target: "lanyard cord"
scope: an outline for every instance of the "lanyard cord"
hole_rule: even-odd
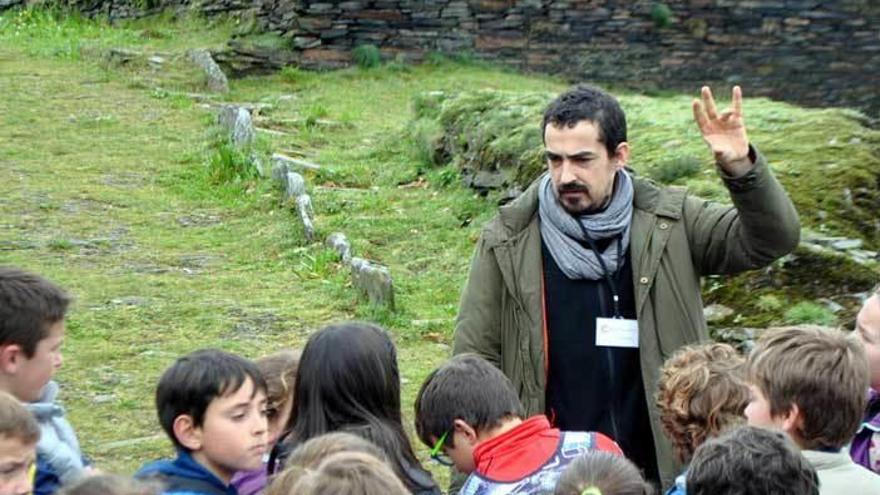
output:
[[[612,273],[608,269],[607,265],[597,247],[596,243],[589,235],[581,221],[576,220],[576,222],[581,229],[586,241],[597,258],[602,269],[604,278],[609,287],[612,295],[614,318],[621,319],[622,317],[620,310],[619,295],[614,277]],[[622,234],[615,237],[617,241],[618,265],[622,260]]]

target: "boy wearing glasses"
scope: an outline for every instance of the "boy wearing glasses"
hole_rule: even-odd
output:
[[[563,432],[552,427],[544,414],[525,419],[522,405],[509,379],[499,370],[475,354],[461,354],[452,358],[430,374],[422,385],[415,403],[415,427],[420,440],[432,449],[431,456],[436,461],[470,475],[459,493],[465,495],[480,493],[505,494],[526,494],[552,492],[561,473],[569,462],[586,452],[595,450],[608,451],[622,456],[622,451],[612,439],[597,432]]]

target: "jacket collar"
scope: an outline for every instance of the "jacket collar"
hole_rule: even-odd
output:
[[[178,456],[173,460],[160,460],[147,465],[135,476],[139,478],[145,478],[157,476],[167,481],[171,488],[180,487],[186,487],[192,484],[211,488],[213,493],[232,495],[237,495],[236,489],[231,485],[225,483],[205,467],[196,461],[189,452],[178,448]]]
[[[827,452],[815,450],[803,450],[802,453],[807,460],[817,471],[828,470],[854,464],[847,451],[845,449],[837,452]]]

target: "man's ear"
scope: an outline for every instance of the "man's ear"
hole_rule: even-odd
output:
[[[17,344],[9,344],[11,345],[0,346],[0,371],[7,374],[14,374],[18,369],[22,362],[26,357],[21,346]]]
[[[197,451],[201,449],[202,445],[202,428],[195,426],[192,416],[184,414],[175,418],[173,425],[173,433],[180,444],[191,451]]]
[[[478,443],[478,435],[475,429],[473,428],[463,420],[459,419],[455,419],[453,423],[454,429],[454,433],[458,433],[464,436],[471,445]]]
[[[630,150],[628,143],[624,141],[618,144],[615,150],[614,154],[611,158],[614,163],[616,169],[621,169],[627,165],[629,160]]]

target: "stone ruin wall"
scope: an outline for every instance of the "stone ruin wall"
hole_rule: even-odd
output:
[[[296,63],[307,68],[333,68],[351,64],[351,49],[360,44],[376,44],[387,59],[422,60],[427,53],[464,54],[530,72],[562,74],[574,81],[586,81],[640,90],[681,90],[695,92],[702,83],[743,85],[746,95],[761,95],[814,106],[838,105],[860,108],[876,118],[880,113],[880,0],[805,1],[801,0],[669,0],[665,2],[602,0],[358,0],[346,1],[278,0],[149,0],[154,8],[185,4],[209,14],[247,12],[260,32],[274,32],[288,39],[292,54],[261,57],[279,64]],[[131,0],[68,0],[80,4],[84,11],[120,17],[138,13]],[[670,25],[660,28],[650,13],[661,3],[671,10]]]

